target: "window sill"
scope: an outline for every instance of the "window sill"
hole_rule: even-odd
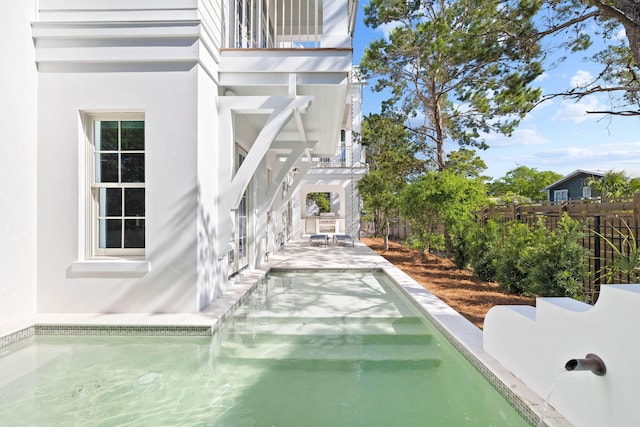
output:
[[[85,260],[72,263],[68,270],[68,277],[74,278],[79,277],[110,278],[117,277],[141,277],[147,274],[150,270],[150,263],[143,260],[106,259],[102,260]]]

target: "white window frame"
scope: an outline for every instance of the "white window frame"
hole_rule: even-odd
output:
[[[554,190],[554,200],[555,202],[562,201],[568,201],[568,189],[562,189],[560,190]]]
[[[99,231],[98,218],[99,214],[98,189],[103,188],[142,188],[146,190],[146,177],[145,182],[127,183],[120,182],[114,183],[96,183],[96,164],[97,158],[95,148],[95,138],[94,131],[96,122],[101,121],[145,121],[145,135],[146,133],[146,125],[144,113],[133,112],[131,113],[97,113],[87,114],[84,121],[85,129],[85,134],[87,138],[86,148],[86,168],[85,219],[85,259],[106,259],[110,258],[140,260],[145,258],[146,238],[146,201],[145,205],[145,216],[140,218],[145,221],[145,243],[143,248],[101,248],[99,244]],[[146,154],[146,140],[144,150],[137,150],[134,152]],[[121,151],[119,146],[117,152]]]
[[[588,199],[592,198],[592,187],[588,186],[584,186],[582,189],[582,197]]]
[[[228,255],[228,262],[232,275],[242,270],[249,265],[249,250],[248,246],[249,238],[249,229],[250,215],[248,195],[250,191],[248,187],[243,193],[238,208],[232,211],[233,226],[232,239],[233,248]],[[236,146],[234,157],[234,172],[237,173],[242,163],[246,158],[248,154],[246,150],[237,145]],[[245,224],[243,229],[241,224]]]

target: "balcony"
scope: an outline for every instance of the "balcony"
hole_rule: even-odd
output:
[[[70,70],[79,64],[86,69],[88,63],[95,67],[116,64],[137,70],[143,63],[148,70],[150,64],[167,68],[168,63],[184,69],[197,63],[206,67],[212,76],[216,75],[222,49],[267,50],[350,49],[358,1],[346,0],[232,0],[228,1],[194,0],[39,0],[36,18],[32,24],[38,64],[57,70],[61,67]],[[338,60],[342,65],[343,55],[328,54],[327,62]],[[306,55],[303,59],[310,60],[310,67],[319,63]]]
[[[333,157],[314,158],[312,159],[316,164],[315,168],[326,168],[330,169],[337,168],[366,168],[367,166],[364,157],[364,148],[358,145],[351,147],[341,146],[339,149],[337,154]]]
[[[358,1],[332,0],[235,0],[231,5],[228,35],[226,48],[272,49],[285,48],[350,48],[355,22]]]

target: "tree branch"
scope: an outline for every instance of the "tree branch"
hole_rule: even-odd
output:
[[[596,10],[585,15],[583,15],[565,22],[557,26],[552,27],[545,31],[540,32],[536,35],[539,40],[547,36],[556,33],[570,27],[574,25],[599,16],[602,14],[600,10]]]
[[[594,0],[588,0],[588,3],[595,7],[600,11],[602,15],[615,19],[619,21],[625,26],[635,27],[636,29],[640,29],[640,24],[627,16],[623,11],[617,8],[610,5],[606,4],[602,1]]]
[[[633,116],[640,116],[640,110],[636,111],[630,110],[626,110],[622,111],[586,111],[587,114],[605,114],[609,115],[628,116],[626,117]]]

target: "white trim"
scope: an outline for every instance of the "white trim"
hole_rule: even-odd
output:
[[[229,242],[231,238],[231,211],[237,208],[243,193],[247,188],[257,169],[277,136],[293,115],[295,110],[303,110],[309,107],[313,100],[313,96],[298,96],[294,98],[278,96],[258,97],[246,96],[226,96],[220,98],[220,115],[230,121],[222,120],[221,141],[231,140],[235,142],[233,114],[259,114],[270,113],[269,117],[252,144],[246,158],[220,196],[220,201],[218,207],[219,216],[218,221],[218,256],[228,253],[230,249]]]
[[[567,201],[568,199],[568,189],[561,189],[557,190],[554,190],[554,201]]]
[[[141,277],[148,273],[151,269],[150,262],[147,261],[127,260],[118,259],[105,259],[85,261],[79,261],[72,263],[69,269],[69,277]]]
[[[79,244],[80,248],[79,259],[84,260],[97,260],[105,256],[111,256],[116,257],[105,262],[121,261],[131,257],[144,257],[146,253],[146,235],[145,239],[145,247],[132,249],[101,249],[97,248],[98,233],[95,218],[96,201],[93,193],[96,187],[94,182],[95,174],[95,157],[93,148],[95,143],[94,126],[95,121],[120,121],[139,120],[145,122],[146,129],[145,113],[138,111],[124,111],[112,112],[87,111],[81,112],[82,136],[83,142],[81,150],[83,154],[84,163],[81,168],[84,178],[81,183],[82,191],[80,210],[84,213],[81,218],[81,227],[83,231],[79,235]],[[131,187],[132,185],[119,183],[113,186],[119,188]],[[133,185],[134,186],[146,189],[146,182],[141,185]],[[94,273],[110,273],[98,269]],[[108,183],[105,187],[111,187]],[[146,152],[146,143],[144,153]]]

